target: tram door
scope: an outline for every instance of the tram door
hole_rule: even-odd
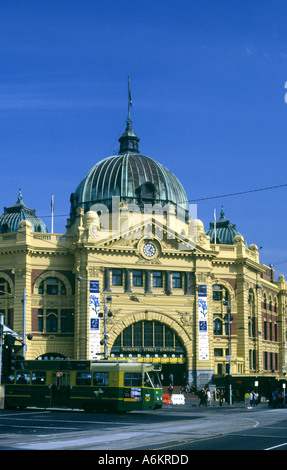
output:
[[[51,390],[51,406],[69,407],[70,401],[70,373],[56,372],[58,373],[53,373],[53,378]]]

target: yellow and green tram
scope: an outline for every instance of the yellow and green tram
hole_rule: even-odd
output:
[[[77,360],[24,360],[16,362],[15,374],[11,375],[5,386],[5,408],[23,408],[27,407],[83,409],[87,412],[97,411],[126,412],[136,410],[148,410],[162,407],[162,388],[159,376],[161,365],[123,361],[117,361],[103,360],[99,361]]]

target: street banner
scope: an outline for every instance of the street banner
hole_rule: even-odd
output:
[[[208,328],[208,320],[207,316],[208,312],[207,305],[207,285],[199,285],[198,288],[198,334],[199,356],[199,360],[209,360],[209,349]]]
[[[100,321],[99,317],[100,307],[100,302],[99,281],[91,280],[90,282],[89,301],[90,316],[89,314],[90,321],[89,342],[89,359],[100,359]]]

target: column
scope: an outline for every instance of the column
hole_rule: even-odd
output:
[[[167,292],[171,294],[172,293],[171,290],[171,275],[170,271],[166,271],[166,294]]]
[[[111,292],[110,281],[110,275],[111,269],[109,268],[105,268],[105,291],[107,292]]]
[[[125,287],[127,288],[125,290],[127,293],[131,293],[132,292],[131,287],[131,271],[130,269],[126,269],[126,283]]]
[[[191,277],[191,273],[188,271],[189,272],[185,272],[185,295],[191,295],[190,282]]]
[[[145,292],[149,294],[153,293],[152,292],[151,287],[151,272],[152,271],[148,270],[146,272],[146,281]]]

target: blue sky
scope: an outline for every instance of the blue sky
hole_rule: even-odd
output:
[[[216,196],[287,184],[287,106],[285,99],[287,76],[287,2],[279,0],[152,0],[139,1],[93,0],[0,0],[0,136],[1,170],[0,211],[14,204],[21,188],[24,202],[41,216],[50,230],[50,211],[51,193],[55,195],[55,232],[64,233],[70,205],[70,195],[92,166],[118,149],[118,140],[125,127],[127,112],[127,75],[131,80],[133,128],[140,138],[140,151],[162,163],[174,173],[184,186],[189,200],[198,202],[197,214],[208,230],[215,206],[218,215],[223,204],[226,215],[247,240],[247,244],[256,243],[260,248],[260,261],[275,268],[277,277],[282,272],[287,279],[286,222],[286,203],[287,187],[226,197]]]

